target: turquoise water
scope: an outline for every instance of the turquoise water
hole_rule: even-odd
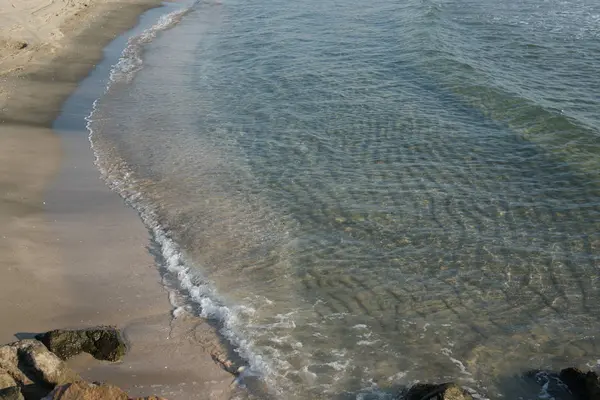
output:
[[[600,232],[600,144],[600,4],[590,1],[529,0],[525,1],[345,1],[226,0],[221,3],[196,2],[184,14],[172,16],[128,47],[90,119],[91,139],[105,178],[138,210],[160,246],[165,273],[187,298],[183,307],[212,319],[255,376],[250,378],[273,398],[389,398],[398,387],[418,381],[455,380],[488,398],[542,398],[545,393],[522,384],[515,375],[533,368],[596,367],[598,357]]]

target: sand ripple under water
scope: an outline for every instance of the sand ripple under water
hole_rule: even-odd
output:
[[[516,373],[529,369],[574,365],[595,367],[598,356],[600,213],[599,169],[600,77],[594,70],[600,62],[600,7],[585,1],[464,2],[458,1],[336,1],[233,0],[219,4],[199,1],[186,12],[167,17],[145,37],[131,43],[90,119],[91,139],[105,178],[138,209],[160,245],[168,277],[178,284],[199,313],[221,322],[223,333],[277,398],[365,398],[392,393],[396,385],[422,380],[456,380],[490,398],[538,398],[513,382]]]

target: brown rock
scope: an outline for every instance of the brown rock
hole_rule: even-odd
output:
[[[70,384],[58,386],[42,400],[128,400],[127,394],[116,386],[106,384],[100,385],[96,385],[85,382],[76,382]]]
[[[1,390],[17,386],[16,382],[9,373],[2,369],[0,369],[0,390]]]
[[[40,342],[33,340],[24,340],[0,347],[0,400],[60,400],[129,400],[129,396],[122,390],[115,386],[104,384],[94,384],[83,381],[76,373],[69,369],[61,359]],[[95,343],[100,352],[104,349],[102,344],[107,337],[113,337],[103,333],[95,334],[85,331],[85,336]],[[161,398],[154,397],[139,398],[139,400],[166,400]]]
[[[47,350],[41,343],[32,340],[30,343],[24,345],[22,344],[18,352],[20,361],[26,366],[29,367],[29,371],[35,376],[43,382],[53,386],[76,381],[81,379],[75,372],[66,367],[66,364],[54,354]]]
[[[0,400],[24,400],[24,398],[21,392],[19,387],[10,387],[8,388],[0,389]]]
[[[67,367],[64,362],[51,352],[41,343],[35,340],[23,340],[8,345],[0,346],[0,369],[12,378],[25,397],[30,398],[39,399],[48,393],[57,385],[73,382],[81,379],[78,375]]]
[[[411,387],[403,397],[407,400],[473,400],[473,397],[465,390],[453,383],[445,383],[443,384],[417,384]]]
[[[11,375],[4,370],[0,369],[0,400],[24,400],[19,387],[16,382]]]
[[[148,396],[150,397],[145,397],[131,398],[128,400],[168,400],[166,399],[161,397],[153,396]]]

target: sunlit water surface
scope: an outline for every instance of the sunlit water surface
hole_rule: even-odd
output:
[[[414,382],[455,380],[490,398],[543,397],[538,388],[527,394],[514,376],[528,369],[595,366],[599,357],[600,295],[598,276],[600,248],[600,3],[582,0],[469,1],[315,0],[226,0],[221,4],[202,2],[170,22],[172,29],[152,34],[131,47],[113,74],[113,82],[91,117],[92,141],[107,179],[138,209],[158,239],[173,279],[181,281],[193,310],[219,322],[224,335],[261,378],[274,398],[353,398],[362,393],[393,393],[397,386]]]

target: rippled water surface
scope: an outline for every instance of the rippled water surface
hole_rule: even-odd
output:
[[[391,394],[398,386],[420,381],[456,380],[488,398],[539,398],[540,388],[528,392],[514,376],[532,368],[595,367],[599,355],[600,293],[598,278],[600,247],[600,3],[583,0],[444,0],[370,1],[344,0],[226,0],[221,3],[200,2],[173,20],[173,28],[148,37],[131,47],[116,70],[108,92],[98,103],[89,123],[99,165],[111,183],[136,206],[161,245],[167,267],[180,283],[195,311],[219,321],[222,331],[276,399],[350,398]]]

